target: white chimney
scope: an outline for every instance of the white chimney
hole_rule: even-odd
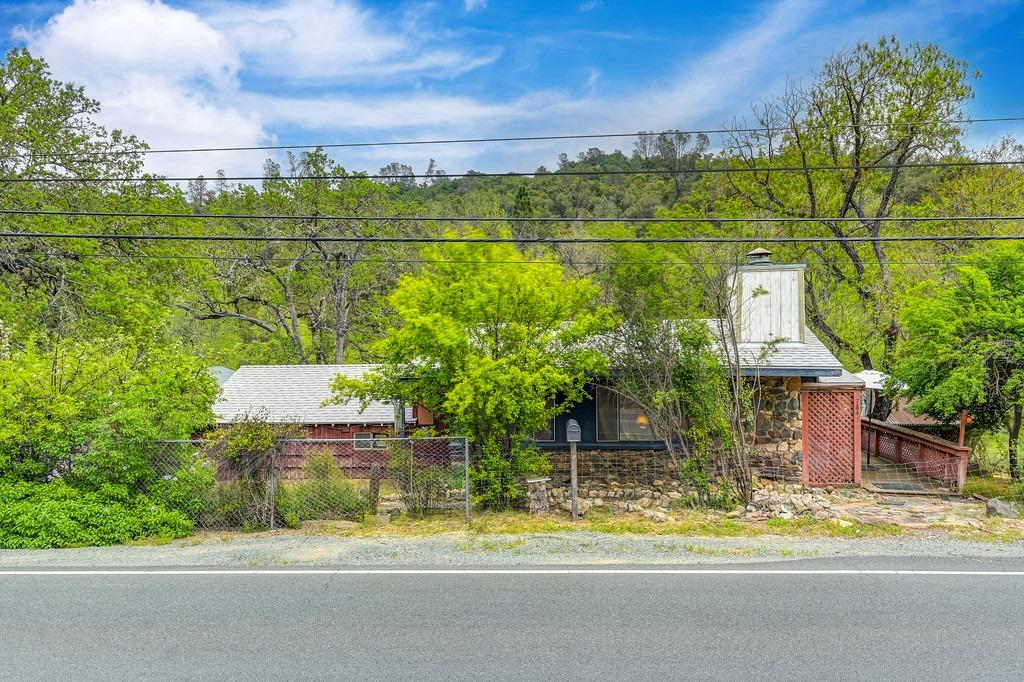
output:
[[[804,302],[804,276],[805,264],[775,264],[770,261],[771,252],[761,247],[746,254],[748,262],[737,269],[733,304],[736,317],[739,343],[764,343],[777,339],[803,343],[805,325]]]

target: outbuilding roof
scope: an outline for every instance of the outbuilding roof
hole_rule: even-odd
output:
[[[326,424],[391,424],[394,420],[394,406],[391,402],[373,401],[363,409],[357,400],[323,406],[324,402],[332,397],[331,384],[338,374],[351,378],[360,378],[368,371],[378,366],[367,364],[346,364],[342,365],[242,365],[222,386],[222,397],[213,405],[218,423],[228,423],[239,420],[247,414],[259,414],[272,423]]]

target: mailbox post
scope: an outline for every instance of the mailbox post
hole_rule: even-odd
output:
[[[578,521],[578,490],[577,467],[577,443],[581,441],[581,428],[578,422],[573,419],[569,419],[566,428],[566,435],[570,450],[570,477],[571,509],[572,521]]]

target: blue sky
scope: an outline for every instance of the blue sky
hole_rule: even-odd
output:
[[[806,82],[829,53],[892,32],[905,41],[934,41],[984,74],[969,112],[976,116],[1023,114],[1024,6],[1011,0],[873,2],[806,0],[689,2],[441,0],[430,2],[372,2],[368,0],[179,1],[163,0],[77,0],[73,2],[2,3],[0,17],[8,45],[26,45],[50,62],[56,77],[81,83],[104,104],[103,123],[136,133],[156,147],[211,146],[624,131],[714,127],[746,115],[752,102],[780,92],[788,79]],[[445,170],[528,170],[553,163],[559,151],[577,152],[589,143],[557,143],[364,150],[335,155],[347,168],[375,170],[391,160],[407,161],[422,171],[430,156]],[[151,157],[152,169],[170,174],[258,173],[264,153]],[[990,125],[973,129],[969,142],[980,147],[1015,129]]]

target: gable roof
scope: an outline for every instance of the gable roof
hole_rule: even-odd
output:
[[[351,378],[360,378],[368,371],[378,366],[367,364],[347,364],[343,365],[243,365],[222,384],[222,394],[213,407],[218,423],[229,423],[243,417],[248,413],[262,412],[271,423],[328,424],[391,424],[394,420],[394,407],[391,402],[373,401],[361,412],[359,400],[350,400],[345,403],[322,406],[323,402],[332,397],[331,383],[338,374]]]

